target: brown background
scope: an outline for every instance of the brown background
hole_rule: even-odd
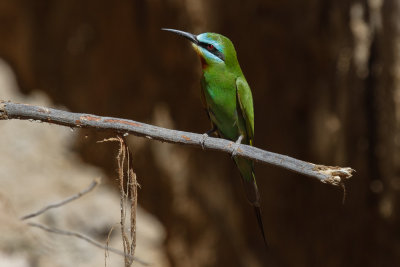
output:
[[[161,221],[168,232],[164,247],[172,266],[395,266],[400,264],[399,157],[400,135],[400,5],[395,1],[305,1],[241,1],[237,0],[217,1],[178,0],[160,1],[97,1],[3,0],[0,4],[0,54],[15,70],[21,88],[25,94],[39,89],[46,92],[55,103],[64,105],[72,111],[127,118],[171,128],[202,133],[210,127],[200,103],[199,91],[200,63],[187,41],[159,30],[164,26],[197,33],[212,31],[227,35],[235,44],[242,68],[254,94],[256,146],[316,163],[354,167],[358,172],[347,184],[347,200],[343,206],[341,190],[286,171],[263,165],[256,165],[266,231],[271,247],[270,253],[265,252],[253,212],[246,203],[237,172],[231,160],[226,154],[132,138],[131,143],[135,156],[135,168],[142,187],[139,193],[139,203]],[[85,160],[103,167],[115,178],[114,146],[98,146],[94,141],[110,135],[90,132],[77,139],[74,149],[79,151]]]

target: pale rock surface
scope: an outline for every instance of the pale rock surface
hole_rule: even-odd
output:
[[[37,122],[10,120],[0,122],[0,267],[57,266],[104,266],[105,256],[104,251],[80,239],[48,233],[36,228],[27,226],[26,222],[38,222],[49,226],[82,233],[104,244],[106,240],[105,236],[113,225],[114,229],[109,246],[122,250],[122,244],[119,231],[120,209],[119,192],[102,183],[92,192],[62,207],[49,211],[38,217],[25,221],[20,221],[19,217],[75,194],[84,189],[96,178],[105,178],[105,174],[100,169],[82,162],[77,154],[68,149],[78,134],[69,128]],[[169,266],[162,245],[165,235],[164,227],[152,216],[139,207],[137,217],[137,243],[135,256],[153,266]],[[52,106],[51,102],[45,95],[38,93],[26,96],[19,93],[13,72],[4,61],[0,60],[0,99],[46,106]],[[107,266],[123,266],[123,258],[110,252],[107,258]],[[137,262],[133,266],[141,266]]]

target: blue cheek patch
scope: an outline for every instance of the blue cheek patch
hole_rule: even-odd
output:
[[[207,50],[208,49],[201,48],[203,52],[203,53],[207,58],[208,59],[209,59],[216,62],[222,62],[220,63],[224,62],[224,61],[212,53]]]

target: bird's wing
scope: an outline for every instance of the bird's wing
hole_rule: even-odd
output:
[[[252,94],[249,86],[244,78],[240,77],[236,79],[236,91],[238,102],[240,107],[241,115],[242,115],[245,122],[246,132],[247,137],[250,145],[253,145],[254,139],[254,116],[253,103]]]

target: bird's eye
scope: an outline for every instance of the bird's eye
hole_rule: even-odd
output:
[[[214,46],[212,44],[208,44],[207,47],[207,48],[209,51],[214,50]]]

